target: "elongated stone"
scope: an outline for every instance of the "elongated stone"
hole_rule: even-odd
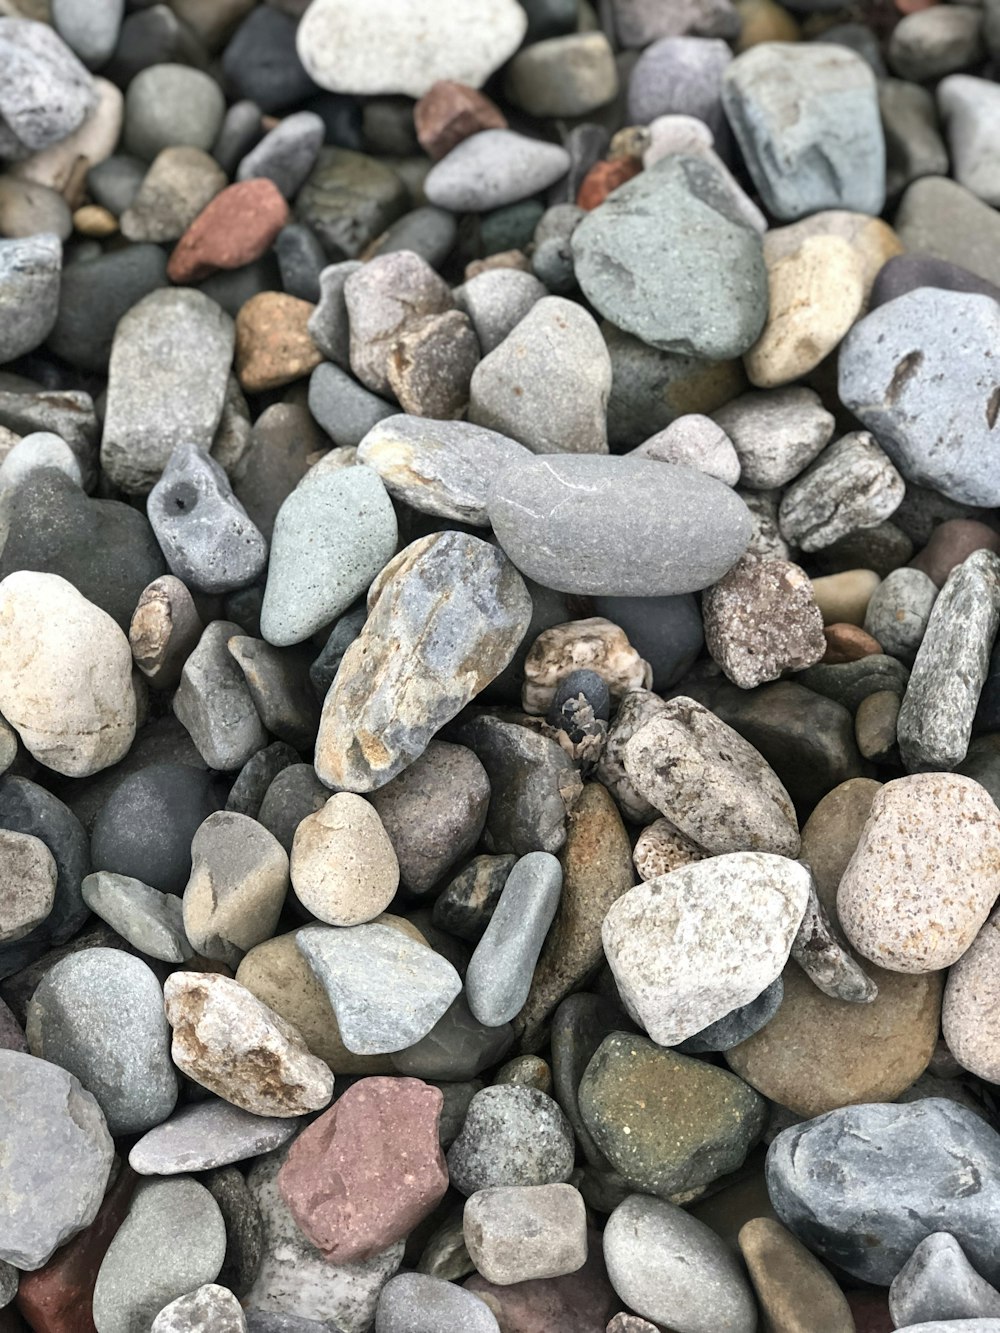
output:
[[[188,658],[182,670],[180,684],[173,698],[174,713],[187,730],[199,753],[209,767],[223,771],[240,769],[253,754],[266,746],[268,738],[241,670],[228,651],[228,639],[242,632],[240,626],[231,621],[215,620],[206,626],[194,651]]]
[[[279,1147],[298,1132],[301,1122],[292,1117],[280,1119],[258,1116],[221,1100],[211,1098],[205,1101],[183,1106],[167,1120],[151,1129],[136,1142],[129,1154],[129,1164],[138,1174],[162,1176],[209,1170],[268,1152]]]
[[[808,904],[791,949],[791,956],[821,991],[832,998],[854,1003],[872,1003],[878,996],[878,987],[840,943],[832,931],[826,911],[817,895],[815,881],[810,882]]]

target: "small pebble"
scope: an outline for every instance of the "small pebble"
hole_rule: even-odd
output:
[[[321,921],[338,926],[354,926],[376,918],[392,901],[399,883],[399,866],[395,851],[376,810],[367,801],[346,791],[331,797],[321,810],[304,818],[296,830],[291,855],[291,879],[296,895],[303,906]]]
[[[196,647],[185,663],[173,702],[174,713],[189,733],[199,753],[210,767],[224,771],[236,770],[267,743],[267,736],[242,673],[228,651],[228,639],[240,633],[240,627],[232,622],[217,619],[206,626]]]
[[[220,1285],[208,1283],[172,1301],[161,1310],[152,1323],[150,1333],[246,1333],[247,1326],[243,1311],[232,1292]]]

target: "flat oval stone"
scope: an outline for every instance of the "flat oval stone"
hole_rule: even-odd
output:
[[[427,200],[432,204],[457,212],[486,212],[517,202],[548,188],[566,174],[570,165],[569,153],[561,146],[526,137],[506,129],[486,129],[464,140],[433,166],[424,183]]]
[[[500,1327],[490,1308],[474,1294],[465,1290],[451,1281],[420,1272],[401,1274],[387,1282],[379,1297],[375,1328],[377,1333],[410,1333],[424,1321],[431,1320],[431,1327],[444,1329],[461,1328],[464,1333],[500,1333]]]
[[[294,1118],[277,1119],[258,1116],[221,1100],[209,1100],[182,1107],[167,1120],[150,1130],[137,1141],[129,1153],[129,1164],[138,1174],[162,1176],[204,1171],[263,1154],[281,1146],[298,1132],[301,1123]]]
[[[499,475],[489,499],[489,515],[500,544],[521,571],[546,586],[570,593],[616,596],[656,596],[697,591],[719,580],[745,551],[752,531],[749,510],[730,488],[709,475],[685,467],[635,458],[561,455],[534,459]]]
[[[759,1217],[746,1222],[740,1229],[738,1239],[740,1251],[748,1267],[751,1280],[765,1316],[775,1327],[796,1333],[853,1333],[855,1322],[845,1295],[830,1273],[796,1238],[777,1222],[767,1217]]]

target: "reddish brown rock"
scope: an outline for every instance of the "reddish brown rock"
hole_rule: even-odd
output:
[[[414,106],[414,122],[418,141],[432,159],[437,162],[459,143],[483,129],[507,129],[508,122],[497,106],[481,92],[459,82],[439,79]]]
[[[97,1333],[92,1316],[92,1301],[99,1268],[110,1245],[127,1214],[138,1176],[123,1163],[116,1180],[108,1191],[93,1223],[58,1250],[50,1261],[38,1270],[22,1273],[15,1304],[36,1333]]]
[[[236,319],[236,373],[244,392],[256,393],[288,384],[310,373],[324,359],[309,335],[307,325],[315,306],[307,301],[280,292],[261,292],[241,306]]]
[[[910,563],[910,567],[918,569],[927,574],[938,587],[942,587],[952,569],[961,564],[976,550],[984,549],[1000,553],[1000,534],[980,521],[969,519],[953,519],[944,522],[935,528],[926,546]]]
[[[439,1141],[438,1123],[444,1098],[439,1090],[415,1078],[374,1076],[360,1080],[296,1139],[278,1176],[278,1187],[303,1234],[332,1262],[340,1264],[365,1260],[403,1238],[435,1208],[447,1190],[449,1177]]]
[[[828,664],[841,664],[855,661],[870,655],[877,655],[883,652],[882,647],[876,639],[857,626],[843,622],[839,622],[825,627],[823,631],[826,641],[826,650],[821,662]]]
[[[174,283],[195,283],[218,269],[235,269],[251,262],[267,252],[289,217],[288,205],[277,186],[266,177],[231,184],[212,199],[190,225],[175,247],[167,266],[167,275]]]
[[[605,1333],[608,1322],[620,1310],[621,1302],[611,1286],[604,1266],[601,1235],[588,1230],[588,1259],[584,1266],[571,1274],[555,1278],[530,1280],[505,1286],[495,1285],[476,1273],[462,1284],[486,1303],[495,1315],[503,1333]]]
[[[634,158],[624,157],[610,161],[600,160],[588,171],[581,184],[576,199],[577,206],[587,211],[591,211],[606,200],[609,194],[642,171],[642,163]]]
[[[887,1291],[861,1290],[849,1290],[845,1294],[855,1322],[856,1333],[893,1333],[895,1326],[889,1311],[887,1295]]]

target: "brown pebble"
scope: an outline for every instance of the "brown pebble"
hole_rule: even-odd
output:
[[[889,1311],[887,1290],[850,1290],[845,1294],[854,1319],[856,1333],[894,1333],[896,1326]]]
[[[464,273],[464,280],[468,281],[482,273],[498,269],[512,268],[529,273],[533,272],[531,262],[523,252],[516,249],[495,253],[483,259],[471,260],[466,266]]]
[[[872,779],[860,777],[847,780],[826,794],[814,809],[802,830],[800,856],[812,869],[819,899],[833,924],[837,923],[836,900],[839,883],[856,848],[873,802],[881,784]]]
[[[450,80],[438,80],[414,105],[414,122],[418,141],[433,161],[438,161],[465,139],[482,130],[507,128],[508,122],[498,107],[484,94],[462,83]]]
[[[618,130],[612,137],[607,155],[609,162],[621,159],[636,159],[640,161],[652,142],[652,135],[648,126],[630,125]]]
[[[1000,553],[1000,533],[983,523],[973,519],[950,519],[935,528],[926,546],[910,563],[910,567],[918,569],[929,576],[940,589],[953,569],[961,564],[975,551],[984,549]]]
[[[827,643],[826,651],[822,659],[823,664],[841,664],[855,661],[868,656],[882,654],[883,649],[876,639],[857,626],[844,622],[838,622],[825,627],[823,632]]]
[[[259,258],[268,251],[289,217],[288,205],[274,182],[265,177],[230,184],[213,198],[192,222],[175,247],[167,266],[167,275],[174,283],[195,283],[217,270],[239,268]]]
[[[118,230],[118,221],[114,214],[107,209],[98,205],[89,204],[76,210],[72,219],[75,230],[82,235],[100,239],[115,234]]]
[[[439,420],[459,419],[468,406],[471,377],[480,359],[479,342],[467,315],[455,309],[426,317],[405,328],[392,347],[387,368],[389,384],[404,412],[411,415]]]
[[[611,161],[599,161],[588,171],[581,184],[576,199],[577,206],[587,211],[592,210],[601,204],[617,188],[640,173],[642,169],[642,163],[634,158],[624,157]]]
[[[862,699],[855,717],[855,734],[859,750],[864,758],[880,763],[890,761],[895,755],[898,716],[901,703],[899,695],[893,691],[879,691]]]
[[[854,1333],[854,1322],[847,1300],[834,1278],[820,1262],[794,1235],[778,1222],[767,1218],[757,1218],[745,1223],[739,1234],[739,1244],[764,1316],[765,1326],[775,1333]]]
[[[288,384],[310,373],[324,358],[308,333],[307,323],[316,306],[306,301],[280,292],[261,292],[251,298],[239,310],[236,320],[236,371],[241,387],[245,392],[256,393]]]

